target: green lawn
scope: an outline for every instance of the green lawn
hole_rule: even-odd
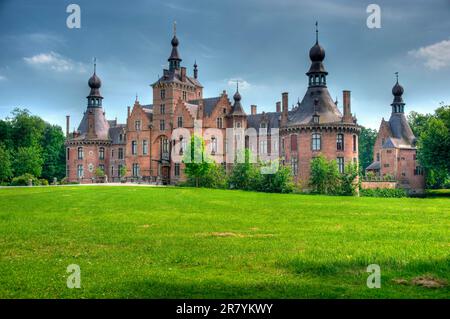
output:
[[[271,194],[203,189],[177,188],[71,186],[34,188],[0,189],[0,298],[242,298],[450,298],[450,198],[412,198],[390,199]],[[66,266],[77,263],[81,268],[81,289],[67,289],[66,284]],[[381,289],[369,289],[366,285],[368,264],[380,264],[382,279]],[[427,288],[416,281],[420,276],[441,287]]]

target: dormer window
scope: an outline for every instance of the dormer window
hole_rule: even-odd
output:
[[[313,123],[315,124],[319,124],[320,118],[318,114],[314,114],[313,117]]]

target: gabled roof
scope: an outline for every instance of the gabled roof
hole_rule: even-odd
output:
[[[379,161],[376,161],[372,163],[365,169],[368,170],[378,170],[382,167],[381,166]]]
[[[208,116],[210,116],[212,113],[215,107],[218,103],[220,101],[221,97],[219,96],[220,97],[216,97],[206,98],[202,99],[192,100],[188,102],[189,104],[196,105],[198,106],[201,100],[203,102],[203,106],[204,114]]]
[[[252,127],[253,128],[258,129],[261,127],[261,123],[266,122],[269,129],[272,128],[279,128],[279,121],[281,116],[281,112],[269,112],[267,113],[262,113],[251,115],[251,114],[247,116],[247,123],[248,127]]]
[[[404,113],[392,113],[388,123],[390,127],[392,133],[392,137],[396,140],[396,147],[403,148],[415,148],[416,138],[413,133],[405,116]]]

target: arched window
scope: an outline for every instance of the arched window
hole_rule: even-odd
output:
[[[321,150],[321,135],[318,133],[313,133],[312,136],[311,144],[311,148],[313,151],[317,151]]]
[[[78,147],[77,153],[78,155],[78,159],[81,160],[82,160],[84,156],[83,147]]]
[[[99,158],[100,160],[104,160],[105,156],[105,151],[104,147],[100,147],[99,150]]]
[[[340,134],[337,134],[336,146],[338,151],[343,151],[344,149],[344,135],[342,133],[338,133]]]

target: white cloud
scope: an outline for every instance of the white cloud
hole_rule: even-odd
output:
[[[0,74],[0,81],[4,81],[8,79],[4,76]]]
[[[449,67],[450,65],[450,40],[443,40],[443,41],[423,47],[421,47],[418,49],[409,51],[408,54],[416,58],[424,60],[424,65],[429,68],[433,70],[438,70],[442,68]]]
[[[230,79],[227,81],[227,85],[229,86],[236,87],[236,82],[239,81],[239,89],[245,90],[250,88],[251,86],[251,84],[245,80],[244,80],[241,78],[233,78],[235,79]]]
[[[53,71],[60,72],[76,71],[81,73],[85,73],[86,69],[83,64],[79,62],[75,62],[68,58],[66,58],[52,51],[48,53],[43,53],[29,57],[24,57],[24,61],[28,64],[34,67],[40,68],[49,69]]]

